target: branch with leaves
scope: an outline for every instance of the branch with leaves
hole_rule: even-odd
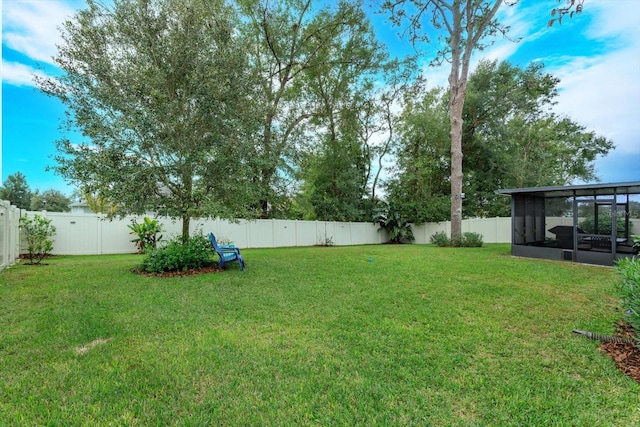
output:
[[[560,25],[564,16],[569,15],[569,18],[571,18],[576,14],[582,13],[583,9],[584,0],[565,0],[565,4],[563,7],[559,7],[552,9],[551,13],[552,19],[548,23],[549,28],[556,22]],[[564,0],[557,0],[559,3]]]

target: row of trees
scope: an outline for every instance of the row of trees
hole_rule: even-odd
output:
[[[53,189],[49,189],[42,192],[38,190],[32,191],[29,186],[25,176],[20,172],[9,175],[3,184],[0,188],[0,200],[6,200],[17,207],[21,209],[36,211],[41,210],[46,210],[56,212],[66,212],[70,211],[71,199],[66,196],[60,191]]]
[[[482,38],[503,29],[492,19],[501,1],[491,6],[477,0],[453,3],[458,7],[468,6],[453,32],[467,19],[477,33],[471,40],[446,38],[448,47],[440,58],[449,59],[461,47],[469,46],[462,58],[464,63],[454,90],[425,90],[415,60],[394,60],[376,38],[360,2],[349,0],[325,4],[306,0],[236,0],[115,0],[112,6],[89,0],[86,8],[64,25],[56,62],[64,74],[37,79],[41,89],[67,105],[67,126],[87,136],[86,142],[59,140],[56,171],[74,183],[88,199],[101,201],[111,215],[156,211],[182,220],[185,237],[192,217],[291,217],[333,220],[370,220],[382,203],[378,196],[384,187],[392,209],[401,210],[411,221],[439,220],[462,213],[462,148],[465,152],[465,215],[502,214],[505,203],[494,199],[493,190],[512,185],[533,185],[541,182],[563,184],[577,178],[590,179],[595,155],[605,153],[612,145],[566,118],[557,117],[546,111],[554,99],[557,81],[536,66],[525,70],[507,64],[485,63],[474,74],[475,83],[466,85],[470,53]],[[383,162],[398,159],[392,178],[383,186]],[[398,12],[399,1],[385,5],[399,23],[410,16]],[[428,1],[421,5],[437,15],[439,2]],[[454,139],[460,137],[460,148],[452,149]]]
[[[577,180],[588,181],[595,179],[594,160],[614,147],[612,142],[587,130],[569,118],[556,115],[552,111],[557,93],[558,79],[544,72],[544,66],[538,63],[522,68],[503,62],[482,61],[469,78],[463,114],[462,146],[465,154],[464,161],[465,214],[469,217],[510,216],[510,199],[495,194],[495,189],[563,185]],[[395,153],[398,160],[394,174],[387,186],[389,202],[411,222],[440,221],[449,219],[449,181],[450,159],[448,139],[448,94],[442,89],[436,88],[422,93],[413,99],[406,100],[405,107],[398,119],[399,138]]]

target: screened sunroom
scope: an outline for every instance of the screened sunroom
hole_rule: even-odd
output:
[[[634,245],[633,235],[640,235],[640,181],[636,182],[579,185],[556,187],[522,188],[498,190],[498,194],[511,195],[512,254],[516,256],[562,260],[601,265],[613,265],[616,259],[638,255],[638,247]]]

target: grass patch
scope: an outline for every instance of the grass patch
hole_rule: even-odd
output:
[[[608,268],[510,257],[508,244],[459,249],[417,245],[382,245],[376,246],[243,250],[249,266],[243,273],[234,267],[223,273],[164,278],[133,275],[129,270],[141,261],[138,255],[56,257],[43,267],[15,266],[0,273],[0,420],[8,425],[432,425],[437,426],[502,425],[635,425],[640,423],[640,385],[618,371],[611,360],[596,350],[597,343],[572,335],[573,328],[607,334],[614,333],[618,302],[612,296],[616,273]]]

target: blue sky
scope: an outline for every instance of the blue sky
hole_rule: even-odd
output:
[[[603,182],[640,181],[640,0],[585,0],[585,13],[548,28],[549,11],[558,4],[556,0],[521,0],[516,6],[501,8],[500,19],[511,26],[511,38],[523,38],[518,44],[500,38],[489,48],[477,55],[475,62],[481,58],[506,60],[523,67],[533,61],[543,61],[548,72],[561,79],[560,90],[556,112],[566,115],[587,128],[612,140],[617,146],[608,156],[596,162],[597,174]],[[32,190],[57,189],[68,195],[74,190],[60,177],[44,169],[53,164],[54,141],[61,137],[60,122],[64,115],[64,107],[56,100],[39,93],[33,83],[33,73],[55,74],[57,70],[51,61],[60,40],[57,28],[66,18],[84,5],[84,0],[4,0],[2,4],[2,138],[1,179],[3,184],[8,175],[23,172]],[[395,36],[396,31],[383,17],[374,15],[373,20],[379,38],[394,51],[408,51],[409,47]],[[447,67],[438,69],[425,67],[424,72],[430,85],[446,85]]]

